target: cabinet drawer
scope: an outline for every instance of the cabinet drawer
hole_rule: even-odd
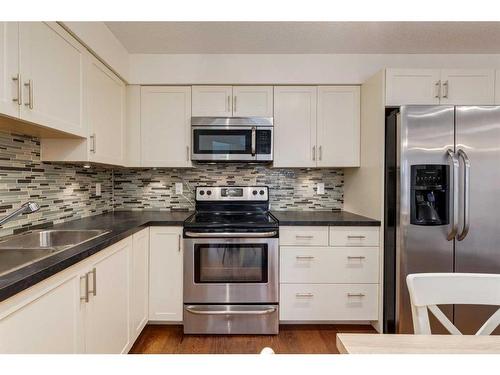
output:
[[[378,247],[316,247],[311,248],[303,247],[288,247],[280,246],[280,282],[285,283],[378,283],[379,267],[379,251]]]
[[[330,243],[329,241],[330,246],[379,246],[379,227],[338,227],[330,227],[330,235],[329,233]]]
[[[285,321],[307,321],[316,320],[320,321],[357,320],[378,320],[378,284],[280,284],[280,320]]]
[[[284,227],[280,227],[280,245],[297,246],[303,245],[308,246],[328,246],[328,226],[286,226]]]

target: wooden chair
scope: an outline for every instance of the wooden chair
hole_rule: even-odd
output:
[[[462,334],[436,305],[441,304],[468,304],[500,306],[500,274],[479,274],[457,273],[422,273],[407,275],[407,281],[412,307],[412,315],[415,334],[431,334],[428,310],[436,317],[451,334],[458,335]],[[476,333],[476,335],[490,335],[500,323],[500,307],[483,325]]]

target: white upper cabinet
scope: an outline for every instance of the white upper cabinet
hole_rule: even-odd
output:
[[[495,91],[495,71],[491,69],[386,69],[386,106],[393,106],[417,104],[424,105],[450,104],[455,105],[486,105],[494,103]]]
[[[84,81],[86,50],[80,44],[58,25],[54,23],[34,22],[23,22],[19,24],[20,58],[20,73],[23,85],[23,103],[20,114],[21,119],[75,135],[86,136],[87,132],[84,111]]]
[[[19,108],[22,103],[20,97],[22,90],[22,83],[19,79],[19,71],[18,67],[19,61],[19,52],[18,45],[19,41],[18,26],[18,22],[0,22],[0,109],[0,113],[10,116],[19,117]]]
[[[495,88],[495,71],[492,69],[447,69],[441,71],[441,104],[468,105],[489,105],[494,104]]]
[[[318,156],[317,161],[317,167],[355,167],[360,165],[360,90],[359,86],[319,86],[318,91],[317,139]]]
[[[316,146],[317,86],[275,86],[274,91],[274,160],[273,165],[276,167],[315,167],[317,151]]]
[[[273,117],[273,86],[233,86],[233,117]]]
[[[116,165],[120,165],[124,163],[125,124],[125,107],[126,97],[125,84],[105,66],[95,59],[92,59],[89,66],[88,79],[88,110],[89,132],[89,143],[90,161]]]
[[[190,154],[191,88],[186,86],[142,86],[141,91],[141,152],[142,166],[153,167],[191,167]]]
[[[386,69],[386,106],[394,106],[415,104],[430,105],[439,104],[440,80],[440,69]]]
[[[205,117],[203,116],[212,117],[228,117],[232,116],[232,86],[192,86],[192,116]]]

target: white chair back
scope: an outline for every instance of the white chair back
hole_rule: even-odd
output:
[[[407,281],[412,307],[412,315],[415,334],[431,334],[428,312],[429,310],[451,334],[460,335],[462,334],[437,306],[441,304],[467,304],[500,306],[500,274],[441,273],[422,273],[407,275]],[[475,335],[490,335],[500,323],[500,307],[483,325]]]
[[[275,354],[274,350],[272,348],[268,347],[264,347],[261,351],[260,354],[267,355],[271,354]]]

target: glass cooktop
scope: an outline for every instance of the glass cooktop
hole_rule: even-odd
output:
[[[225,226],[252,227],[260,226],[270,227],[279,226],[277,221],[269,212],[197,212],[186,220],[184,224],[186,226]]]

